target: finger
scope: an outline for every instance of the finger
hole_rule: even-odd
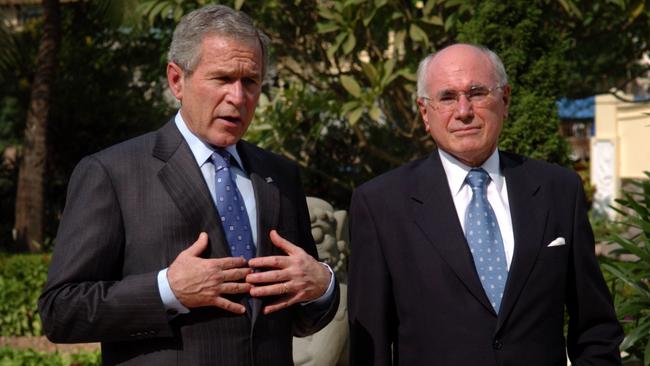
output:
[[[278,283],[270,285],[260,286],[255,286],[250,289],[250,295],[254,297],[261,297],[282,295],[286,295],[291,293],[291,289],[287,282],[281,282],[283,283]]]
[[[259,257],[248,260],[248,265],[253,268],[285,268],[289,266],[290,262],[290,258],[286,256],[269,256],[265,257]]]
[[[282,250],[289,255],[298,254],[302,249],[284,238],[278,234],[276,230],[271,230],[270,234],[270,238],[274,245]]]
[[[224,283],[219,286],[219,289],[220,293],[225,294],[239,294],[248,293],[252,287],[250,284],[246,283],[241,283],[227,282],[229,283]]]
[[[190,256],[197,257],[202,253],[204,252],[207,247],[208,241],[208,237],[207,233],[203,232],[202,231],[197,239],[191,246],[184,250],[184,252],[190,255]]]
[[[254,284],[263,283],[275,283],[283,281],[286,281],[290,279],[290,275],[287,271],[279,270],[273,270],[269,271],[252,273],[246,276],[246,282]]]
[[[225,257],[221,258],[208,259],[211,263],[211,264],[217,267],[221,270],[224,270],[236,268],[240,268],[246,266],[246,260],[242,257]]]
[[[265,306],[262,312],[266,315],[289,307],[296,302],[295,297],[283,297],[277,301]]]
[[[252,269],[248,268],[238,268],[234,269],[225,270],[220,272],[220,278],[221,282],[227,282],[238,281],[244,279],[251,273]]]
[[[246,309],[242,304],[236,303],[226,299],[222,297],[217,297],[214,302],[214,305],[220,308],[233,313],[237,314],[241,314],[245,313]]]

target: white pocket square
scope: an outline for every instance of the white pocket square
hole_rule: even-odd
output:
[[[552,247],[565,245],[566,243],[565,239],[563,237],[559,237],[555,239],[548,244],[547,247]]]

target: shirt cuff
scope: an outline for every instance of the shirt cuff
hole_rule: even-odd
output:
[[[304,306],[313,304],[317,306],[322,305],[329,303],[333,295],[335,282],[335,275],[333,271],[329,265],[323,262],[318,262],[322,265],[327,268],[331,275],[329,285],[327,289],[323,295],[316,299],[305,302],[299,303]]]
[[[179,314],[189,313],[190,310],[181,304],[174,294],[170,286],[167,278],[167,274],[168,268],[165,268],[158,273],[157,278],[159,292],[167,315],[169,319],[171,319]]]

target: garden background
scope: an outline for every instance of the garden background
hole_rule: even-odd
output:
[[[560,98],[576,98],[617,91],[629,91],[638,77],[648,77],[650,66],[639,61],[650,55],[650,2],[641,0],[486,0],[482,1],[438,0],[236,0],[223,3],[248,13],[272,39],[272,66],[253,122],[245,138],[297,162],[302,168],[306,194],[330,200],[336,208],[347,208],[353,187],[391,168],[430,152],[435,146],[422,127],[415,105],[415,72],[419,60],[431,52],[458,41],[487,45],[503,58],[513,89],[512,107],[499,144],[501,148],[575,168],[587,179],[588,169],[571,161],[568,141],[561,136],[556,103]],[[165,86],[166,51],[177,19],[209,1],[153,0],[38,1],[0,0],[0,236],[0,338],[42,335],[35,304],[43,284],[64,202],[68,176],[81,157],[133,136],[158,128],[173,115],[177,107]],[[622,348],[628,361],[650,366],[650,182],[646,180],[629,184],[633,189],[615,206],[621,211],[616,223],[598,212],[591,213],[598,243],[616,242],[619,249],[599,257],[627,335]],[[0,365],[94,365],[100,363],[97,351],[51,353],[0,346]],[[590,196],[597,187],[585,186]]]

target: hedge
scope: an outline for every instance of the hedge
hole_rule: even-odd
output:
[[[40,318],[38,314],[37,305],[38,298],[46,280],[50,256],[45,254],[24,254],[6,255],[0,254],[0,336],[42,336],[42,328]],[[0,366],[5,366],[1,362]]]
[[[30,349],[26,350],[21,350],[10,348],[0,348],[0,366],[101,366],[101,356],[99,351],[84,351],[70,354],[64,353],[50,353],[35,351]]]

